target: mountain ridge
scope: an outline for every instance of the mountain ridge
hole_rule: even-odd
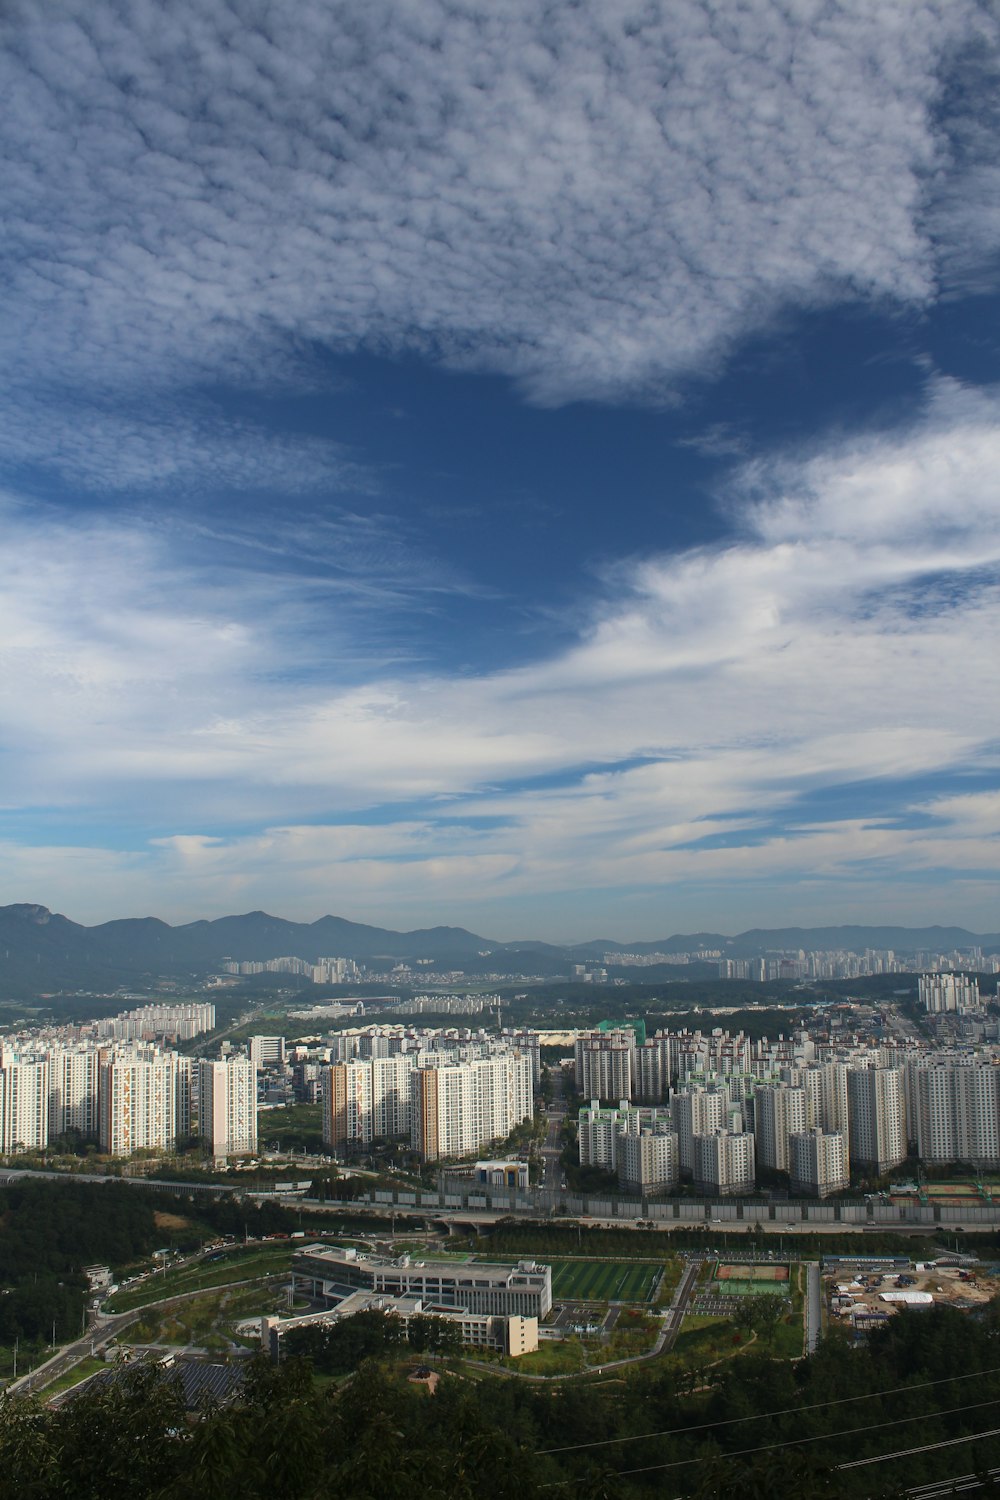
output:
[[[503,961],[521,958],[527,972],[559,976],[570,963],[601,961],[617,953],[669,954],[719,950],[726,958],[756,957],[770,951],[891,949],[906,954],[977,947],[1000,951],[1000,934],[976,934],[962,927],[938,925],[916,928],[849,924],[816,928],[757,928],[733,935],[703,932],[628,943],[605,939],[559,945],[535,939],[500,942],[459,927],[443,925],[400,932],[328,914],[311,923],[298,923],[260,911],[171,925],[156,917],[116,918],[89,928],[40,904],[24,902],[0,907],[0,984],[36,990],[99,985],[114,987],[154,976],[196,976],[214,971],[225,959],[260,962],[289,955],[313,962],[322,957],[343,957],[362,962],[427,960],[443,968],[461,968],[463,960],[480,969],[508,971]]]

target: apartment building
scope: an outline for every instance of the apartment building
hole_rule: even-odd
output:
[[[73,1048],[50,1047],[47,1052],[49,1071],[48,1131],[51,1139],[74,1130],[84,1136],[97,1137],[99,1129],[99,1109],[98,1105],[100,1052],[92,1047],[81,1046]]]
[[[49,1136],[49,1064],[47,1059],[15,1056],[4,1050],[0,1076],[0,1151],[5,1155],[46,1148]]]
[[[805,1091],[800,1087],[782,1083],[761,1086],[754,1092],[754,1121],[756,1141],[756,1157],[758,1165],[775,1171],[788,1172],[790,1168],[789,1141],[792,1135],[805,1131],[807,1127],[807,1103]]]
[[[347,1060],[334,1062],[322,1070],[320,1080],[324,1144],[334,1150],[349,1142],[367,1145],[378,1139],[405,1137],[411,1133],[411,1077],[418,1060],[418,1054],[404,1053],[393,1056],[353,1057]]]
[[[910,1091],[915,1118],[911,1125],[918,1155],[929,1164],[967,1163],[992,1169],[1000,1167],[1000,1069],[997,1065],[968,1058],[939,1058],[909,1065]]]
[[[675,1191],[679,1184],[679,1156],[677,1135],[666,1122],[659,1126],[642,1126],[635,1113],[618,1136],[617,1167],[620,1187],[627,1192],[645,1195]]]
[[[586,1097],[604,1101],[617,1100],[631,1101],[634,1093],[634,1056],[636,1052],[636,1041],[634,1033],[623,1029],[585,1034],[577,1038],[575,1046],[575,1073],[578,1091]]]
[[[850,1161],[881,1176],[906,1159],[907,1152],[904,1087],[901,1067],[870,1065],[859,1067],[849,1067],[847,1075],[850,1128]]]
[[[254,1069],[258,1072],[283,1067],[286,1062],[286,1043],[284,1037],[259,1035],[250,1037],[249,1053]]]
[[[191,1099],[191,1060],[172,1053],[163,1053],[148,1049],[121,1049],[103,1053],[99,1067],[99,1142],[102,1151],[115,1156],[127,1156],[140,1149],[166,1150],[175,1147],[178,1136],[189,1134],[192,1122]]]
[[[249,1057],[236,1055],[220,1061],[200,1061],[199,1068],[198,1132],[214,1156],[219,1158],[256,1152],[258,1144],[256,1070]]]
[[[627,1133],[648,1130],[656,1134],[672,1131],[672,1113],[669,1107],[642,1106],[630,1105],[627,1100],[622,1100],[617,1107],[603,1106],[596,1099],[579,1111],[578,1120],[578,1151],[580,1166],[594,1166],[611,1171],[618,1170],[620,1137]]]
[[[697,1134],[694,1140],[694,1179],[696,1190],[707,1196],[731,1196],[753,1193],[755,1185],[755,1137],[748,1132],[732,1132],[723,1128],[708,1134]]]
[[[723,1086],[712,1085],[707,1087],[692,1086],[674,1094],[671,1103],[672,1119],[679,1141],[679,1163],[682,1171],[697,1175],[696,1138],[727,1128],[730,1103],[729,1091]]]
[[[507,1136],[520,1122],[533,1117],[534,1103],[531,1057],[523,1052],[503,1050],[493,1055],[452,1063],[445,1054],[438,1058],[425,1054],[410,1075],[411,1144],[427,1161],[477,1153],[493,1141]]]
[[[821,1199],[848,1188],[850,1179],[847,1164],[847,1143],[839,1132],[826,1132],[819,1126],[803,1132],[792,1134],[789,1139],[790,1180],[792,1193]]]

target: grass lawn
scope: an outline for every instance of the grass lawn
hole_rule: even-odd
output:
[[[235,1336],[235,1323],[251,1317],[285,1310],[286,1298],[283,1292],[265,1287],[250,1287],[206,1292],[170,1309],[153,1309],[119,1336],[122,1342],[137,1344],[165,1344],[183,1347],[190,1345],[227,1351],[234,1342],[247,1347],[260,1347],[256,1337]]]
[[[661,1263],[621,1262],[606,1260],[553,1260],[548,1261],[552,1268],[552,1287],[554,1300],[563,1301],[622,1301],[643,1303],[651,1301],[657,1277],[663,1268]]]
[[[538,1350],[514,1359],[505,1356],[499,1362],[524,1374],[547,1375],[570,1375],[582,1373],[586,1367],[586,1356],[583,1344],[577,1337],[566,1340],[545,1341]]]
[[[685,1367],[700,1366],[733,1351],[734,1327],[728,1319],[714,1315],[688,1314],[684,1319],[681,1330],[670,1352],[670,1360],[676,1360]]]
[[[657,1306],[666,1306],[670,1304],[681,1278],[682,1270],[682,1262],[678,1259],[672,1259],[665,1263],[663,1269],[663,1275],[657,1287],[655,1295],[655,1302]]]

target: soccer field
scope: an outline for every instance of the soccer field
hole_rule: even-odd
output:
[[[658,1263],[618,1263],[611,1261],[585,1260],[551,1260],[553,1298],[558,1301],[608,1301],[617,1300],[642,1303],[651,1300],[655,1282],[663,1267]]]

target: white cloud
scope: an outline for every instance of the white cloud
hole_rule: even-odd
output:
[[[973,0],[852,0],[714,7],[695,0],[555,7],[434,0],[264,6],[208,0],[162,7],[63,0],[59,7],[8,6],[4,30],[9,366],[28,378],[165,388],[228,375],[257,385],[308,371],[311,347],[417,349],[460,365],[510,372],[541,402],[648,390],[714,360],[783,305],[817,305],[844,295],[921,304],[936,294],[936,239],[948,221],[927,216],[936,192],[949,191],[952,212],[992,233],[969,173],[993,150],[980,136],[965,141],[961,175],[951,174],[946,120],[939,117],[941,75],[970,40],[995,47],[988,11]]]
[[[745,471],[730,492],[741,507],[737,541],[612,569],[594,621],[572,649],[530,666],[477,676],[341,674],[321,632],[329,606],[303,597],[299,578],[278,572],[198,573],[168,533],[103,521],[99,527],[11,529],[9,605],[0,625],[9,804],[46,805],[60,796],[89,810],[113,804],[136,824],[151,805],[164,836],[145,865],[197,906],[218,876],[220,897],[285,908],[319,889],[328,905],[417,900],[529,900],[530,893],[703,885],[924,879],[939,867],[982,880],[995,870],[995,797],[944,796],[907,810],[894,786],[998,771],[996,641],[1000,636],[1000,507],[992,478],[1000,469],[1000,409],[994,396],[935,385],[924,418],[909,429]],[[882,784],[891,816],[818,818],[816,794],[857,783]],[[308,638],[312,621],[319,641],[308,679],[282,671],[288,638]],[[377,823],[357,823],[360,809],[379,809]]]

